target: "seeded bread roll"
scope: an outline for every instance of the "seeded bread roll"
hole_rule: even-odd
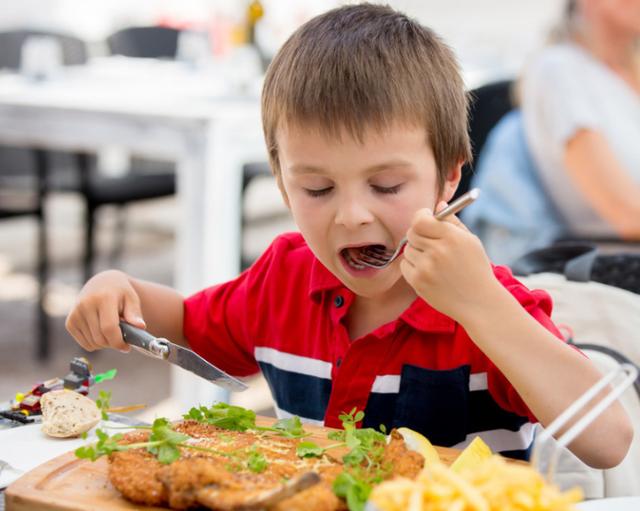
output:
[[[77,436],[84,432],[88,431],[101,420],[101,413],[94,401],[83,395],[70,390],[58,390],[45,393],[41,399],[42,417],[43,415],[42,430],[45,434],[53,437],[64,438]]]

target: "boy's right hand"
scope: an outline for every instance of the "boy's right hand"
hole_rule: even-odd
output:
[[[124,342],[119,325],[121,319],[137,327],[145,329],[146,325],[142,317],[140,299],[129,278],[125,273],[115,270],[108,270],[100,273],[91,278],[83,287],[72,310],[67,317],[65,325],[70,334],[85,350],[92,351],[104,348],[111,348],[126,352],[130,351],[129,345]]]

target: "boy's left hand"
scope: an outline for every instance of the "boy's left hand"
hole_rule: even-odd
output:
[[[490,262],[478,237],[471,233],[454,214],[442,220],[437,220],[429,209],[417,211],[407,235],[408,241],[400,266],[403,276],[414,289],[418,295],[439,311],[460,322],[462,315],[487,305],[491,293],[499,284],[493,273]],[[446,202],[438,203],[437,212],[446,207]]]

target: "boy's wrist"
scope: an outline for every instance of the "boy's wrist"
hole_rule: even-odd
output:
[[[475,331],[482,331],[499,321],[504,320],[506,315],[513,306],[515,299],[499,281],[495,280],[495,282],[483,288],[481,295],[462,311],[457,321],[468,333]]]

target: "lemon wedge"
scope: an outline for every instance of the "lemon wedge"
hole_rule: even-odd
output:
[[[464,470],[476,468],[482,461],[492,456],[492,452],[488,445],[478,436],[459,454],[459,455],[450,468],[455,472],[459,473]]]
[[[397,429],[403,438],[408,449],[420,453],[425,459],[425,463],[428,464],[438,463],[440,460],[438,453],[429,440],[421,434],[407,427],[401,427]]]

